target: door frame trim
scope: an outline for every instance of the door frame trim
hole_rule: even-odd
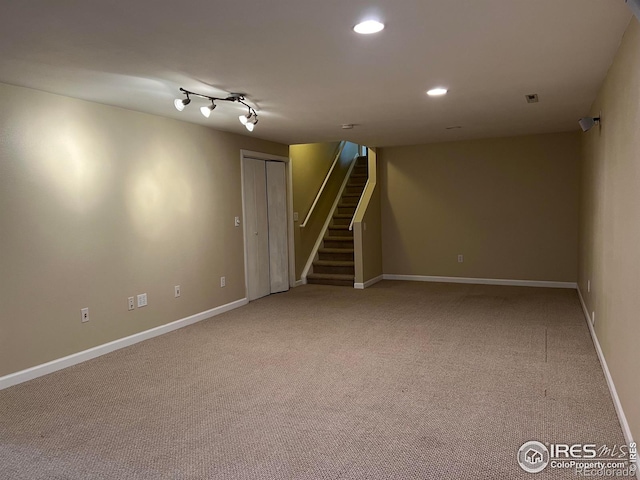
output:
[[[286,177],[287,217],[288,234],[287,237],[287,243],[289,262],[289,288],[295,287],[295,253],[294,234],[292,186],[292,175],[290,158],[282,156],[249,150],[241,149],[240,154],[241,184],[242,210],[242,220],[244,251],[244,275],[245,297],[248,298],[248,267],[247,263],[248,253],[247,246],[246,214],[244,184],[244,160],[247,158],[266,161],[276,161],[285,163]]]

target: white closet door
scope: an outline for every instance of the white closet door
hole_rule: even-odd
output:
[[[248,300],[254,300],[270,294],[269,237],[265,161],[246,158],[244,162],[245,221],[247,245],[247,268]]]
[[[285,163],[268,160],[266,163],[268,219],[269,240],[270,292],[275,293],[287,291],[289,286],[288,244],[286,182]]]

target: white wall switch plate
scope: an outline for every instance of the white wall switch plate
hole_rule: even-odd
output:
[[[174,294],[175,298],[176,298],[180,297],[181,293],[181,289],[180,285],[176,285],[174,288]]]
[[[220,285],[221,287],[225,287],[226,285],[226,277],[222,276],[220,279]]]
[[[458,263],[463,263],[464,259],[464,256],[461,254],[459,254],[458,257]]]
[[[236,216],[234,220],[234,223],[235,227],[239,227],[240,225],[240,217]]]
[[[138,308],[142,307],[147,306],[147,295],[148,294],[145,293],[137,295],[137,306]]]
[[[89,320],[89,309],[87,308],[82,308],[81,311],[81,319],[82,323],[88,322]]]
[[[299,216],[298,212],[294,212],[293,214],[293,218],[294,222],[300,221],[299,220]]]
[[[588,283],[587,288],[589,294],[591,289],[591,284],[590,280],[588,280]]]
[[[135,307],[134,302],[134,297],[128,297],[128,309],[129,311],[134,310]]]

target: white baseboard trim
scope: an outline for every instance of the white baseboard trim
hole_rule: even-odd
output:
[[[363,283],[354,283],[354,288],[357,289],[364,289],[369,287],[383,280],[383,275],[382,275],[375,277]]]
[[[248,299],[244,298],[239,300],[160,326],[141,332],[61,358],[14,373],[0,377],[0,390],[28,381],[106,354],[111,352],[170,332],[207,319],[248,304]]]
[[[577,288],[578,294],[589,330],[599,359],[607,382],[614,405],[627,445],[633,442],[633,437],[614,384],[613,380],[593,326],[589,312],[579,287]]]
[[[294,282],[294,287],[298,287],[306,284],[306,278],[303,278]]]
[[[472,284],[495,285],[518,286],[553,288],[577,289],[577,283],[573,282],[542,281],[528,280],[495,279],[483,278],[452,277],[440,276],[401,275],[394,274],[383,274],[383,280],[395,280],[414,281],[429,282],[452,283]]]

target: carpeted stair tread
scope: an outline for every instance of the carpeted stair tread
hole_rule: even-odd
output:
[[[349,261],[329,260],[317,260],[313,262],[313,265],[327,266],[350,267],[355,265],[355,261]]]
[[[329,241],[339,242],[352,243],[353,241],[353,237],[351,236],[334,236],[328,235],[324,237],[324,240]]]
[[[328,248],[322,247],[324,248],[319,248],[318,251],[320,253],[325,253],[329,254],[334,253],[354,253],[354,249],[352,248]]]
[[[328,274],[314,273],[310,273],[307,277],[318,278],[332,279],[343,280],[354,280],[354,275],[342,274]]]
[[[332,274],[312,273],[307,276],[307,283],[313,283],[318,280],[324,284],[331,284],[341,286],[346,286],[353,285],[355,279],[355,275],[343,274]]]

